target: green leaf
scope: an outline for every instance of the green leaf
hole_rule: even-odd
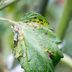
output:
[[[59,42],[56,37],[52,31],[48,29],[48,26],[47,28],[42,26],[43,25],[41,25],[36,28],[35,29],[33,25],[37,26],[36,25],[37,23],[24,23],[16,26],[18,27],[16,28],[20,27],[20,34],[24,34],[18,38],[20,38],[18,42],[18,44],[13,51],[14,51],[15,55],[18,59],[22,66],[25,70],[27,72],[38,72],[36,71],[41,72],[53,72],[53,65],[56,65],[63,56],[61,52],[58,48],[57,42]]]
[[[42,16],[37,14],[38,13],[33,13],[35,14],[32,14],[30,18],[26,18],[26,20],[22,21],[17,24],[16,23],[13,27],[13,31],[11,30],[11,26],[10,22],[13,22],[11,21],[10,20],[8,27],[7,25],[7,30],[4,30],[5,34],[4,32],[3,36],[4,34],[3,38],[4,43],[5,41],[4,45],[5,44],[4,48],[8,47],[12,48],[13,53],[14,55],[19,61],[22,67],[25,71],[26,72],[54,72],[54,67],[60,60],[63,56],[61,52],[58,48],[58,44],[60,41],[56,36],[49,28],[47,24],[47,21]],[[39,19],[39,22],[36,21]],[[40,22],[42,19],[42,23]],[[30,12],[28,15],[31,14]],[[34,19],[35,21],[32,20]],[[25,21],[27,20],[28,22]],[[45,21],[45,25],[44,23]],[[2,24],[4,24],[3,22]],[[15,40],[14,38],[15,36]],[[13,43],[14,41],[14,45]]]
[[[15,47],[13,46],[14,44],[13,36],[13,32],[11,28],[11,23],[7,21],[0,20],[0,37],[2,46],[1,44],[1,46],[3,51],[2,51],[4,55],[5,56],[6,56],[11,52],[11,48]]]

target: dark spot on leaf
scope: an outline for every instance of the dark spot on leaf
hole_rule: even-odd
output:
[[[15,41],[14,39],[14,48],[17,46],[18,42],[19,41]]]
[[[61,44],[63,42],[59,41],[61,42],[56,42],[56,44]]]
[[[20,56],[16,59],[18,59],[19,62],[21,58],[23,58],[22,54],[21,56]]]
[[[49,21],[48,24],[49,25],[50,25]]]
[[[37,17],[34,17],[35,20]]]
[[[42,21],[42,19],[39,19],[39,21]]]
[[[51,60],[53,56],[53,54],[51,52],[47,51],[48,55],[50,58]]]
[[[45,35],[49,34],[47,33],[46,31]]]
[[[37,27],[38,26],[34,26],[35,30]]]
[[[25,23],[28,23],[28,21],[25,21]]]
[[[42,25],[44,24],[42,23],[41,23]]]
[[[48,33],[48,32],[49,31],[45,32],[45,35],[49,34]]]
[[[36,22],[34,19],[33,22]]]
[[[30,59],[27,61],[30,62],[32,60]]]
[[[35,28],[33,28],[33,31],[35,31]]]
[[[54,29],[50,29],[50,30],[54,32]]]

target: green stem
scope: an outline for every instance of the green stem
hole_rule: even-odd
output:
[[[48,4],[49,0],[40,0],[37,6],[34,7],[34,11],[35,11],[43,15],[45,14],[46,8]]]
[[[14,25],[18,24],[18,22],[5,18],[0,17],[1,22],[2,21],[6,21],[10,23],[12,24],[10,25]]]
[[[69,24],[71,17],[71,13],[72,7],[71,9],[72,5],[72,0],[65,0],[65,5],[63,14],[61,18],[60,24],[57,26],[56,31],[57,36],[62,40],[63,40],[65,33],[69,25]]]
[[[66,64],[68,66],[72,68],[72,58],[66,54],[62,54],[64,55],[64,57],[61,61],[61,62]]]
[[[18,1],[20,0],[10,0],[6,1],[7,0],[3,1],[0,5],[0,10],[2,10],[13,3],[17,2]]]

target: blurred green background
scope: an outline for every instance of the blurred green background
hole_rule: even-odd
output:
[[[0,17],[8,18],[12,20],[18,21],[22,19],[25,14],[26,13],[30,11],[34,11],[39,13],[43,15],[48,21],[50,25],[50,29],[52,29],[62,41],[62,46],[61,44],[62,50],[62,51],[68,55],[72,58],[72,19],[71,21],[72,17],[72,0],[10,0],[10,1],[14,1],[12,3],[7,5],[6,4],[6,3],[10,2],[9,1],[9,0],[1,0],[4,1],[8,1],[3,5],[6,5],[6,6],[3,7],[0,1]],[[72,67],[71,67],[68,65],[64,63],[61,62],[56,66],[55,71],[58,72],[72,72]]]

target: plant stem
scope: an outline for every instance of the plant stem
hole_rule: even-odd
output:
[[[66,64],[70,67],[72,68],[72,58],[66,54],[62,54],[64,55],[64,57],[61,61],[61,62]]]
[[[34,10],[39,13],[43,15],[44,15],[44,14],[46,10],[47,5],[49,0],[40,0],[40,1],[37,7],[34,7]]]
[[[4,21],[8,21],[9,22],[13,25],[18,24],[18,22],[5,18],[0,17],[0,20]]]
[[[2,10],[13,3],[17,2],[18,1],[20,0],[7,0],[9,1],[6,0],[4,1],[0,4],[0,10]]]
[[[60,24],[57,26],[56,31],[57,36],[58,36],[62,41],[64,37],[67,29],[69,25],[69,23],[71,19],[72,15],[71,16],[72,8],[72,0],[65,0],[65,5],[62,17],[61,16]],[[72,58],[65,54],[64,53],[64,58],[60,61],[66,64],[70,67],[72,68]]]
[[[65,5],[62,17],[61,18],[60,24],[57,26],[56,31],[57,36],[62,40],[63,40],[65,33],[69,25],[70,19],[71,19],[71,15],[72,7],[71,9],[72,5],[72,0],[65,0]]]

